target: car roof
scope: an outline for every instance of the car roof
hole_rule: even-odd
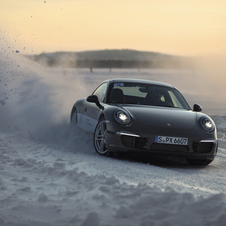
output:
[[[176,88],[171,85],[166,83],[155,81],[141,79],[137,79],[121,78],[117,78],[113,79],[109,79],[103,82],[116,83],[130,82],[133,83],[139,83],[156,85],[169,87],[174,88]]]

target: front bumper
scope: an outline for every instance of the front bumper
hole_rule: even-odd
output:
[[[218,143],[216,133],[211,134],[207,134],[198,128],[191,130],[181,130],[171,129],[152,128],[144,126],[135,129],[132,127],[125,128],[118,126],[112,125],[114,126],[108,125],[107,141],[108,145],[107,147],[110,152],[118,152],[131,153],[141,155],[153,155],[172,156],[183,157],[189,159],[213,159],[217,152]],[[163,144],[155,143],[155,136],[157,135],[179,137],[188,137],[188,145],[183,145]],[[135,133],[131,131],[137,131]]]

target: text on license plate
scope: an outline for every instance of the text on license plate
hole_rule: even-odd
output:
[[[176,145],[187,145],[188,143],[188,138],[176,137],[159,136],[158,136],[155,136],[155,143],[173,144]]]

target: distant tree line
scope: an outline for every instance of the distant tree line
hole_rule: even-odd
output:
[[[94,57],[87,54],[85,54],[89,56],[84,56],[84,53],[66,52],[47,53],[43,53],[38,55],[26,56],[31,59],[45,66],[52,67],[61,67],[84,68],[188,68],[192,67],[192,61],[190,58],[182,57],[167,55],[162,54],[150,53],[152,57],[146,59],[145,57],[131,60],[129,57],[129,52],[137,54],[137,51],[132,51],[126,50],[128,53],[128,58],[124,57],[123,59],[117,59],[117,57],[110,59],[105,59],[101,56],[95,55]],[[110,51],[100,51],[97,53],[113,53]],[[114,53],[125,53],[125,51],[118,50]],[[93,50],[92,54],[96,53]],[[139,54],[143,54],[140,51]]]
[[[187,68],[191,66],[191,63],[186,61],[172,60],[168,60],[148,61],[138,61],[132,60],[134,61],[122,60],[77,60],[76,63],[76,67],[81,68],[129,68]]]

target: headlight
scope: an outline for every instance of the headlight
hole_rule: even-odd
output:
[[[210,133],[212,133],[214,131],[215,127],[214,123],[210,118],[206,117],[202,117],[200,120],[200,123],[202,127],[205,131],[205,132]]]
[[[126,125],[127,125],[131,122],[131,118],[129,114],[126,112],[122,110],[117,110],[116,112],[115,110],[114,116],[115,120],[121,124]]]

